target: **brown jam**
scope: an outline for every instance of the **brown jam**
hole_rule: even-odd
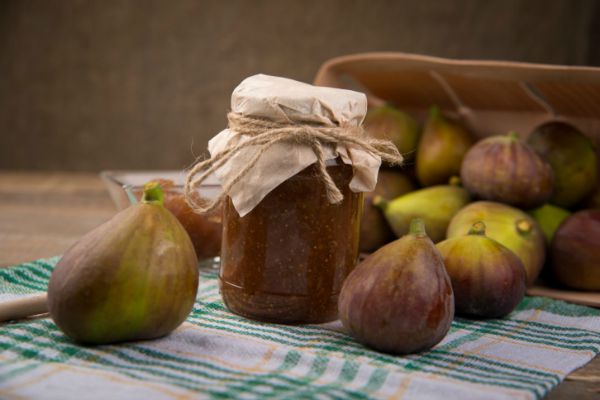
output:
[[[223,209],[223,238],[221,256],[220,286],[223,299],[227,307],[233,312],[249,318],[276,323],[318,323],[336,320],[338,296],[344,280],[356,264],[358,253],[359,225],[362,205],[362,194],[352,192],[348,186],[353,174],[353,168],[338,161],[337,165],[328,166],[327,170],[344,196],[342,203],[336,205],[330,204],[327,198],[324,184],[317,173],[317,167],[313,164],[283,183],[271,192],[247,215],[240,217],[229,199]]]

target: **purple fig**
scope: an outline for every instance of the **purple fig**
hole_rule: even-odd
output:
[[[381,248],[369,256],[352,271],[343,284],[339,299],[339,315],[343,324],[352,336],[369,347],[384,352],[396,354],[414,353],[428,349],[441,341],[448,331],[454,314],[454,299],[450,280],[445,270],[441,256],[426,234],[422,219],[416,219],[412,221],[409,234]]]
[[[490,318],[502,317],[514,310],[524,296],[526,289],[526,275],[524,267],[520,260],[511,250],[485,235],[485,224],[481,221],[474,223],[467,235],[448,239],[436,245],[443,258],[445,266],[451,280],[455,299],[456,314],[479,317]]]
[[[600,290],[600,209],[577,212],[566,219],[559,227],[554,236],[551,249],[551,261],[555,276],[558,281],[572,288],[587,290]]]
[[[480,141],[471,148],[464,158],[461,170],[461,177],[464,187],[475,196],[482,199],[500,202],[527,209],[541,206],[550,198],[553,188],[553,177],[550,165],[525,143],[519,139],[516,133],[512,132],[507,135],[501,136],[493,136]]]

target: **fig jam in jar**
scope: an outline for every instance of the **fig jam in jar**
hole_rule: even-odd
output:
[[[224,302],[232,312],[253,319],[278,323],[320,323],[337,319],[338,296],[344,280],[356,264],[358,253],[359,227],[362,204],[362,193],[354,193],[348,187],[353,175],[353,167],[334,160],[326,169],[345,198],[338,204],[330,204],[327,197],[326,188],[319,175],[316,165],[312,164],[271,191],[253,210],[243,217],[239,216],[230,199],[223,206],[223,237],[221,255],[220,288]]]
[[[225,304],[232,312],[252,319],[277,323],[319,323],[334,320],[338,317],[337,304],[342,284],[357,262],[360,218],[362,213],[362,193],[374,191],[381,161],[397,165],[403,159],[393,143],[368,137],[361,125],[367,110],[367,97],[362,93],[336,88],[318,87],[284,78],[259,74],[246,78],[234,89],[231,99],[231,111],[227,114],[228,126],[209,141],[208,146],[211,158],[200,161],[188,172],[185,188],[186,200],[195,212],[206,213],[222,207],[223,232],[221,250],[220,289]],[[208,175],[215,173],[223,189],[218,198],[212,203],[197,202],[193,195]]]

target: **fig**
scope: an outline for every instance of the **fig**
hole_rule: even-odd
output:
[[[192,241],[197,256],[199,260],[204,260],[208,258],[219,256],[221,246],[222,234],[221,207],[210,213],[199,214],[195,213],[186,201],[182,192],[176,190],[173,182],[168,180],[159,180],[160,183],[165,193],[164,201],[164,205],[179,221],[186,230]],[[201,196],[197,192],[193,195]]]
[[[575,205],[587,196],[593,190],[597,177],[597,156],[592,141],[573,126],[564,122],[555,121],[544,124],[535,129],[528,139],[528,144],[550,164],[554,175],[554,188],[549,202],[564,208],[569,208]]]
[[[469,195],[465,189],[459,186],[459,181],[456,177],[447,185],[439,185],[411,192],[388,202],[377,196],[373,201],[375,205],[382,209],[388,223],[398,238],[409,232],[410,221],[414,218],[423,218],[431,241],[438,242],[445,239],[448,225],[453,216],[471,201]]]
[[[505,135],[493,136],[480,141],[469,150],[464,159],[461,169],[461,177],[464,187],[475,196],[485,200],[490,200],[504,203],[527,209],[541,206],[551,197],[553,186],[553,177],[550,165],[545,161],[514,132]]]
[[[422,219],[416,219],[411,222],[410,234],[386,245],[370,255],[355,268],[346,279],[342,287],[338,303],[340,319],[348,332],[360,342],[378,351],[395,354],[405,354],[419,352],[430,348],[442,340],[450,328],[454,313],[454,298],[450,280],[445,270],[440,254],[426,234]]]
[[[575,289],[590,290],[600,290],[600,210],[595,209],[576,212],[565,220],[556,231],[551,245],[551,262],[554,274],[558,282]]]
[[[378,107],[369,108],[363,124],[369,136],[380,139],[384,139],[392,141],[405,158],[405,162],[413,159],[420,135],[420,130],[416,121],[409,115],[390,105],[386,105]]]
[[[154,182],[146,186],[141,203],[135,204],[120,212],[108,221],[86,234],[65,252],[52,273],[48,287],[48,306],[50,315],[58,327],[69,337],[75,341],[88,344],[103,344],[160,337],[166,335],[182,323],[191,311],[196,297],[199,275],[196,256],[192,242],[182,225],[163,205],[163,193],[159,184]]]
[[[551,204],[546,204],[541,207],[528,211],[529,214],[534,218],[541,230],[545,238],[547,246],[550,246],[553,236],[555,232],[563,221],[565,219],[571,214],[569,211]]]
[[[393,232],[386,221],[382,211],[377,207],[373,205],[373,197],[380,196],[385,199],[392,199],[415,189],[415,184],[400,171],[393,169],[382,169],[379,173],[377,184],[374,191],[364,195],[364,204],[363,213],[360,226],[360,239],[359,248],[361,252],[371,252],[384,245],[392,241],[396,238]]]
[[[526,275],[524,267],[521,261],[513,252],[503,245],[485,235],[485,224],[479,221],[474,224],[466,235],[448,239],[436,245],[443,258],[445,266],[451,281],[455,298],[455,313],[461,315],[489,318],[496,318],[504,316],[512,312],[525,295],[526,287]]]
[[[484,201],[480,201],[468,205],[459,211],[450,222],[447,233],[448,238],[460,237],[467,233],[475,222],[483,221],[486,226],[486,236],[499,242],[508,248],[518,256],[523,264],[527,277],[527,286],[532,285],[539,275],[545,260],[545,243],[543,233],[533,218],[521,210],[504,204]]]
[[[446,119],[438,107],[432,107],[425,125],[421,140],[418,146],[416,158],[416,173],[419,181],[424,187],[446,183],[451,177],[459,174],[463,159],[468,150],[473,145],[474,140],[469,132],[457,122]]]

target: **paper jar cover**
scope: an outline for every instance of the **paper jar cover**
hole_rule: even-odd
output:
[[[319,87],[284,78],[258,74],[245,79],[233,92],[231,102],[231,111],[247,116],[265,118],[275,121],[288,121],[302,123],[316,123],[326,126],[352,125],[357,126],[361,124],[367,111],[366,95],[358,92],[342,89]],[[311,147],[287,142],[281,142],[272,146],[262,154],[258,162],[241,181],[232,186],[228,194],[240,216],[246,215],[273,189],[318,160]],[[325,160],[333,160],[339,156],[344,163],[353,166],[354,175],[349,185],[353,192],[368,192],[374,190],[381,161],[380,157],[353,145],[339,144],[333,149],[323,145]],[[228,182],[249,162],[260,148],[250,145],[228,160],[216,173],[222,184]],[[236,135],[226,128],[209,141],[208,149],[213,156],[228,147],[247,141],[250,137],[243,135]]]

